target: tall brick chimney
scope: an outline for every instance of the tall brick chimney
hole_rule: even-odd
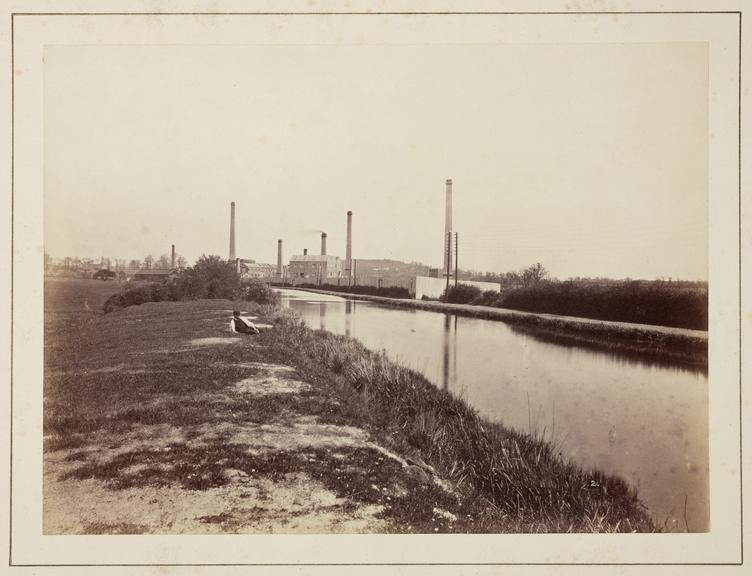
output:
[[[349,283],[352,276],[352,211],[347,211],[347,226],[346,247],[345,266]]]
[[[323,231],[321,234],[321,256],[326,255],[326,244],[327,234]]]
[[[176,261],[175,249],[175,245],[173,243],[171,246],[171,269],[175,269]]]
[[[277,276],[282,279],[283,273],[283,261],[282,244],[282,240],[280,239],[278,240],[277,263]]]
[[[234,200],[231,204],[230,232],[229,258],[230,262],[236,259],[235,242],[235,204]]]
[[[446,179],[446,193],[445,216],[445,226],[443,246],[444,246],[444,261],[443,274],[451,274],[452,268],[452,179]]]

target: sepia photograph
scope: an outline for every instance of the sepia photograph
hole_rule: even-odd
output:
[[[41,345],[28,361],[13,359],[11,467],[24,460],[11,474],[11,537],[16,516],[32,517],[34,537],[262,535],[555,535],[632,533],[657,538],[713,538],[736,529],[741,499],[740,255],[721,265],[724,250],[741,250],[740,181],[718,192],[722,175],[735,175],[736,133],[721,134],[741,118],[718,92],[739,85],[741,15],[566,13],[517,14],[350,14],[324,10],[317,14],[86,14],[14,15],[14,128],[29,135],[14,139],[13,343],[23,353],[27,330]],[[27,480],[40,493],[30,515],[12,502]],[[26,32],[42,38],[23,53]],[[25,169],[20,155],[36,161],[37,170]],[[37,448],[16,450],[18,438]]]
[[[691,45],[573,46],[46,47],[45,57],[45,533],[366,531],[419,532],[705,531],[708,526],[707,370],[707,48]]]

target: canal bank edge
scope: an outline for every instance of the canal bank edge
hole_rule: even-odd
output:
[[[707,369],[708,361],[708,331],[611,321],[520,311],[502,308],[464,304],[455,304],[433,301],[400,299],[378,296],[354,294],[309,288],[285,287],[285,289],[337,296],[350,300],[372,301],[392,307],[416,309],[503,322],[522,330],[534,330],[537,336],[552,341],[629,355],[634,354],[646,355],[658,360],[663,359]]]

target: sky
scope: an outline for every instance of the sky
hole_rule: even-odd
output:
[[[345,257],[346,211],[353,210],[353,258],[388,258],[442,265],[445,179],[454,179],[454,228],[459,236],[459,268],[503,272],[542,262],[555,277],[668,278],[707,280],[708,136],[708,56],[706,44],[463,45],[49,46],[45,48],[44,158],[45,250],[53,256],[136,258],[169,253],[171,244],[192,263],[200,254],[228,255],[230,201],[236,201],[238,257],[276,263],[277,238],[283,240],[285,259],[304,250],[318,254],[321,230],[328,233],[328,253]]]

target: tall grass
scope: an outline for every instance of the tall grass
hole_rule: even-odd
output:
[[[273,346],[287,360],[306,372],[322,368],[336,375],[342,387],[344,399],[364,423],[368,423],[415,460],[434,468],[460,490],[467,489],[487,500],[490,506],[522,531],[543,532],[590,531],[651,531],[655,529],[638,497],[623,480],[592,470],[584,470],[564,459],[551,444],[540,436],[523,434],[496,423],[486,421],[464,402],[437,388],[420,374],[390,361],[383,353],[372,352],[353,339],[307,328],[300,319],[281,313],[275,321],[281,329],[271,334]]]

